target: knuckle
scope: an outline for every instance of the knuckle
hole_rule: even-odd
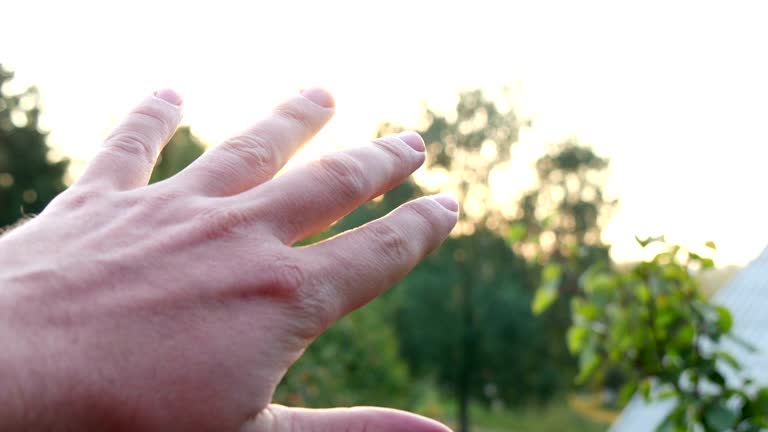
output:
[[[410,252],[410,246],[403,232],[390,224],[382,223],[380,224],[375,224],[371,226],[371,235],[373,238],[374,244],[378,244],[383,255],[390,261],[395,261],[400,260]]]
[[[150,209],[155,210],[166,208],[176,202],[177,202],[185,196],[181,191],[175,190],[162,190],[155,193],[147,197],[146,200],[147,205]]]
[[[288,313],[292,316],[292,333],[303,339],[310,340],[318,336],[335,322],[342,314],[340,307],[342,303],[339,297],[345,295],[336,286],[331,279],[323,276],[314,275],[310,278],[310,274],[298,254],[294,254],[292,259],[285,260],[281,263],[275,266],[270,274],[275,291],[272,293],[281,297]]]
[[[298,309],[300,317],[297,321],[295,330],[298,336],[307,339],[313,339],[318,336],[335,322],[341,314],[337,306],[339,304],[338,299],[332,299],[327,289],[318,288],[309,293],[303,295],[299,297],[299,305]]]
[[[430,199],[422,199],[406,204],[405,208],[418,223],[419,227],[426,232],[431,232],[431,227],[435,226],[435,222],[440,219],[439,212],[442,211],[438,208],[439,204]]]
[[[222,145],[222,150],[232,155],[239,160],[245,161],[249,169],[258,172],[267,172],[274,171],[277,165],[275,150],[261,135],[249,134],[251,135],[242,135],[231,138]]]
[[[235,234],[240,227],[246,224],[248,220],[247,216],[243,210],[236,208],[221,208],[215,207],[203,210],[196,218],[195,231],[201,234],[207,240],[214,240],[229,237]]]
[[[368,196],[370,188],[362,166],[357,160],[350,156],[343,153],[338,153],[333,155],[327,156],[322,158],[317,161],[321,177],[325,177],[326,181],[334,186],[333,195],[338,195],[344,200],[357,199],[361,196]]]
[[[373,144],[383,152],[387,154],[398,167],[403,167],[412,165],[411,151],[410,150],[406,152],[402,143],[392,141],[394,140],[390,138],[380,138],[373,141]]]
[[[138,123],[145,124],[155,128],[159,127],[164,136],[170,135],[175,126],[167,110],[152,104],[144,104],[133,110],[131,114],[134,116]]]
[[[256,289],[260,294],[264,296],[289,300],[295,300],[300,298],[300,294],[305,282],[305,277],[303,269],[291,260],[283,258],[278,260],[264,269],[261,285]]]
[[[425,199],[407,204],[404,209],[410,217],[413,222],[412,233],[409,233],[409,238],[416,238],[420,240],[411,242],[418,247],[418,251],[414,251],[414,254],[424,257],[427,254],[439,243],[438,238],[439,236],[436,227],[440,226],[439,221],[440,217],[438,212],[442,211],[438,208],[439,204],[429,199]]]
[[[69,210],[75,210],[84,207],[89,203],[99,199],[104,195],[103,191],[96,187],[84,186],[77,186],[69,189],[55,199],[55,206],[61,206]]]
[[[284,104],[274,109],[274,114],[278,117],[290,123],[295,124],[304,129],[313,129],[313,123],[307,110],[295,103],[293,104]]]
[[[256,262],[251,258],[244,262],[249,282],[245,285],[235,287],[235,295],[243,299],[253,298],[258,299],[269,298],[280,302],[294,309],[301,302],[306,281],[305,271],[296,258],[291,249],[286,247],[285,250],[274,250],[261,256]]]
[[[121,156],[137,157],[142,159],[146,162],[151,164],[154,163],[156,156],[156,149],[143,134],[131,130],[123,129],[119,129],[109,136],[105,142],[105,150],[109,152],[114,152]]]

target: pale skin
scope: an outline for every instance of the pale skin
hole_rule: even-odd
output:
[[[175,177],[147,187],[147,181],[159,153],[181,119],[181,99],[173,90],[162,90],[142,101],[110,135],[83,175],[34,219],[0,238],[0,431],[160,431],[335,432],[449,431],[438,422],[405,412],[373,407],[309,410],[271,404],[275,386],[312,341],[336,320],[375,298],[402,277],[447,237],[457,220],[458,203],[446,195],[419,198],[362,227],[314,245],[295,248],[294,243],[324,229],[360,205],[400,183],[425,161],[424,142],[411,131],[314,160],[273,178],[290,156],[332,117],[334,101],[324,89],[309,89],[288,99],[241,134],[219,144]]]

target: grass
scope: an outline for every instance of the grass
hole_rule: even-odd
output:
[[[524,409],[522,408],[502,410],[493,410],[481,405],[475,404],[470,407],[471,432],[560,432],[564,431],[575,432],[603,432],[607,430],[608,424],[590,418],[575,409],[571,403],[562,400],[543,406],[532,406]],[[443,419],[448,425],[456,430],[457,423],[455,414],[455,409],[451,407],[445,411],[450,413],[448,418]]]
[[[472,407],[470,411],[472,422],[478,432],[514,432],[518,431],[555,432],[567,431],[574,432],[602,432],[608,429],[606,425],[596,423],[577,412],[564,402],[557,402],[544,407],[533,407],[522,410],[493,411],[477,406]]]
[[[470,432],[604,432],[617,416],[617,412],[602,408],[599,398],[595,395],[583,393],[579,395],[575,393],[567,397],[561,397],[548,404],[504,409],[492,409],[483,404],[473,403],[470,407]],[[455,402],[431,386],[423,386],[418,405],[407,408],[422,415],[440,420],[457,431],[457,407]]]

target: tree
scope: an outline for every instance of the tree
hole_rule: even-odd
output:
[[[602,242],[601,235],[602,227],[617,202],[603,196],[609,162],[595,153],[590,147],[581,145],[574,141],[566,141],[552,147],[550,151],[536,162],[538,185],[521,198],[518,217],[509,230],[509,239],[513,248],[528,259],[532,267],[530,286],[537,287],[531,306],[534,314],[543,314],[545,325],[544,336],[554,342],[549,353],[562,368],[563,374],[571,378],[575,375],[576,364],[566,345],[564,336],[571,324],[570,298],[579,291],[578,281],[582,274],[593,264],[610,262],[609,247]]]
[[[39,93],[35,87],[31,87],[18,94],[4,94],[5,85],[13,79],[14,74],[0,65],[0,227],[12,224],[27,214],[39,213],[58,194],[66,188],[64,180],[68,164],[66,159],[53,161],[50,156],[50,149],[47,143],[47,133],[39,128],[39,118],[41,110]]]
[[[171,177],[183,169],[205,152],[205,146],[199,138],[193,135],[189,126],[183,126],[178,128],[168,143],[161,152],[150,179],[150,183],[154,183]]]
[[[581,281],[581,291],[572,301],[574,323],[568,333],[568,346],[579,358],[580,372],[577,381],[603,387],[609,374],[620,373],[625,384],[621,392],[621,403],[625,401],[638,390],[646,400],[672,399],[675,403],[670,415],[658,426],[657,431],[758,431],[768,427],[768,388],[754,388],[749,379],[732,372],[740,370],[740,363],[718,343],[727,337],[742,344],[731,332],[733,318],[726,308],[709,303],[700,290],[695,273],[712,268],[714,264],[711,259],[680,247],[667,245],[665,250],[649,261],[638,263],[623,271],[597,264],[587,271]],[[637,240],[643,247],[659,239]]]
[[[469,430],[469,402],[472,395],[484,395],[500,376],[495,369],[499,365],[480,365],[479,353],[494,351],[484,344],[490,341],[496,347],[506,342],[488,337],[491,327],[485,326],[484,315],[489,304],[509,304],[519,301],[524,291],[514,280],[524,271],[518,260],[504,244],[496,241],[506,221],[499,211],[489,206],[491,195],[488,178],[495,169],[503,168],[509,160],[511,146],[517,141],[519,129],[528,123],[518,118],[513,110],[502,110],[480,90],[461,92],[455,111],[444,115],[427,109],[425,113],[426,127],[420,131],[427,146],[427,166],[432,171],[445,173],[450,180],[440,188],[450,190],[456,195],[461,207],[456,237],[447,241],[438,254],[411,274],[404,284],[409,285],[406,296],[421,296],[429,307],[419,308],[411,305],[419,302],[400,301],[399,336],[412,365],[422,371],[418,358],[431,362],[438,370],[438,380],[453,390],[458,400],[460,431]],[[379,131],[381,135],[402,130],[399,125],[383,124]],[[509,258],[502,266],[494,262],[494,255]],[[431,353],[437,340],[439,353]],[[483,376],[489,377],[483,385]]]
[[[602,242],[601,229],[617,201],[604,198],[604,189],[608,165],[608,160],[597,155],[591,148],[572,141],[567,141],[556,146],[548,154],[537,160],[538,185],[521,198],[519,208],[519,217],[510,229],[510,241],[514,248],[530,260],[545,266],[544,285],[537,291],[533,306],[535,312],[542,312],[562,293],[575,293],[578,289],[577,279],[592,264],[609,260],[609,247]],[[554,280],[558,283],[547,283]]]
[[[461,236],[447,239],[437,252],[426,259],[403,281],[393,295],[398,314],[396,320],[403,355],[411,366],[414,376],[430,378],[455,392],[464,372],[456,367],[466,355],[462,315],[465,299],[460,288],[464,280],[465,262],[470,261],[474,267],[472,297],[466,300],[472,308],[471,349],[472,372],[466,385],[467,397],[495,406],[505,406],[549,398],[558,387],[561,380],[558,366],[549,355],[551,343],[544,336],[545,323],[533,315],[530,309],[532,294],[525,284],[528,279],[528,264],[509,248],[503,236],[487,229],[481,229],[469,236]],[[469,250],[482,251],[477,258],[468,254]]]
[[[364,405],[373,404],[412,410],[420,401],[419,391],[414,391],[414,385],[408,365],[400,354],[400,346],[392,324],[393,318],[392,291],[381,298],[343,318],[328,329],[310,346],[302,357],[287,373],[277,390],[275,397],[276,401],[294,405],[316,407]],[[419,186],[408,180],[383,196],[360,207],[326,231],[305,240],[301,244],[315,243],[383,216],[398,206],[421,194]]]
[[[427,152],[426,166],[433,172],[442,172],[448,175],[447,183],[441,185],[441,190],[448,190],[454,193],[461,207],[459,224],[459,231],[465,234],[471,234],[476,228],[484,226],[497,227],[503,220],[499,211],[489,206],[491,195],[489,181],[492,170],[504,168],[510,158],[510,147],[517,142],[520,128],[529,125],[528,121],[520,120],[512,109],[502,110],[479,89],[461,93],[454,112],[441,114],[426,108],[423,119],[428,125],[419,131],[425,141]],[[403,126],[386,123],[379,128],[379,136],[402,131]]]
[[[276,392],[275,401],[298,406],[319,407],[367,405],[372,404],[403,408],[410,408],[415,401],[409,397],[410,378],[408,367],[399,355],[398,344],[392,326],[387,324],[386,304],[375,302],[360,310],[352,313],[333,325],[310,346],[302,357],[287,373]]]

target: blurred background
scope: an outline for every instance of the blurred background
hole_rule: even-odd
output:
[[[615,355],[596,338],[595,351],[604,362],[580,378],[591,362],[579,337],[597,326],[577,327],[598,315],[577,308],[589,302],[596,268],[635,275],[632,283],[652,277],[642,263],[656,263],[668,279],[673,264],[686,274],[668,285],[670,290],[694,289],[696,301],[706,302],[742,267],[760,254],[768,237],[768,208],[765,204],[768,80],[766,6],[759,2],[405,2],[383,2],[216,2],[216,6],[181,1],[113,3],[20,1],[3,4],[0,55],[0,226],[10,226],[27,214],[35,214],[76,179],[111,129],[135,103],[158,88],[173,87],[184,97],[185,121],[162,155],[152,181],[171,177],[205,150],[247,126],[284,97],[310,86],[324,86],[336,96],[337,116],[288,166],[401,129],[419,130],[427,142],[428,162],[408,182],[365,206],[310,242],[317,241],[381,216],[411,198],[438,191],[451,192],[461,200],[461,219],[451,238],[391,292],[335,325],[311,347],[278,388],[277,402],[301,406],[380,405],[403,408],[440,419],[463,431],[606,431],[640,383],[666,380],[661,370],[623,363],[649,337],[664,358],[655,329]],[[716,423],[709,401],[699,407],[706,430],[736,430],[739,424]],[[692,253],[682,257],[641,239],[658,235]],[[685,349],[698,344],[701,327],[695,326]],[[631,285],[624,276],[614,281],[616,293]],[[680,329],[694,319],[681,312]],[[694,298],[681,296],[680,311]],[[608,300],[593,307],[610,311]]]

